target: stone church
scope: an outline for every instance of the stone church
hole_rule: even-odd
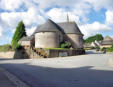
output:
[[[20,39],[19,43],[23,46],[28,46],[28,47],[32,46],[36,48],[58,48],[60,47],[60,43],[64,41],[69,41],[74,49],[81,48],[83,48],[83,35],[79,28],[75,22],[70,22],[69,19],[65,22],[56,23],[50,19],[49,19],[43,24],[39,25],[31,36],[24,37]]]

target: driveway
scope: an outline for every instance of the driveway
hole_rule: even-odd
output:
[[[41,59],[28,59],[20,60],[22,59],[12,60],[5,60],[1,59],[0,62],[0,67],[2,67],[6,69],[11,73],[15,75],[21,80],[29,85],[29,86],[34,87],[113,87],[113,68],[109,67],[107,63],[108,59],[109,58],[113,56],[112,54],[105,54],[95,53],[95,52],[93,53],[84,55],[68,57],[60,58]],[[89,53],[91,52],[86,52]]]

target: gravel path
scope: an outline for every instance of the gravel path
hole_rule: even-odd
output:
[[[113,87],[113,68],[109,67],[107,63],[108,59],[109,58],[113,56],[113,54],[101,54],[96,53],[92,54],[89,54],[85,55],[68,57],[60,58],[42,59],[31,59],[19,60],[21,59],[15,60],[2,60],[1,58],[0,65],[0,66],[6,69],[10,72],[17,76],[18,78],[32,87]],[[90,53],[90,52],[91,51],[87,52]]]

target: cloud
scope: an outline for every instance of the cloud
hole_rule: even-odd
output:
[[[38,3],[38,9],[44,9],[42,10],[50,8],[49,9],[50,9],[48,13],[48,10],[47,11],[48,15],[53,18],[53,16],[57,15],[55,16],[57,16],[65,14],[66,11],[66,15],[68,11],[69,14],[73,14],[69,17],[73,16],[76,16],[77,17],[77,21],[78,21],[78,17],[81,17],[81,21],[85,22],[89,19],[85,17],[90,11],[91,5],[85,2],[87,0],[70,0],[72,1],[68,0],[64,1],[66,0],[45,0],[47,1],[39,0],[32,0],[36,3]],[[62,21],[63,18],[58,19],[60,20],[61,19]],[[56,13],[55,11],[56,9]]]
[[[113,9],[113,0],[70,0],[72,1],[68,0],[64,1],[66,0],[1,0],[0,3],[0,8],[8,10],[14,10],[19,8],[23,5],[27,8],[32,7],[36,7],[38,9],[45,9],[50,8],[56,6],[63,8],[68,8],[66,7],[73,9],[77,8],[78,9],[88,9],[92,7],[96,10],[100,10],[101,8],[112,9]]]
[[[113,9],[113,0],[84,0],[87,2],[90,4],[91,4],[92,7],[97,11],[98,11],[102,8],[104,8],[108,10],[109,8],[109,10],[112,9]]]
[[[1,20],[0,21],[5,23],[1,23],[3,24],[1,25],[0,26],[4,27],[1,29],[6,32],[8,31],[9,28],[12,32],[13,32],[19,22],[19,21],[23,20],[24,24],[25,24],[26,28],[30,28],[34,26],[38,26],[36,25],[41,24],[45,22],[45,18],[44,20],[43,16],[40,15],[35,9],[36,8],[29,8],[27,12],[12,12],[8,13],[10,12],[5,12],[1,13],[0,18]]]
[[[95,22],[91,24],[85,24],[80,26],[81,31],[82,31],[85,36],[86,37],[97,34],[98,33],[100,33],[104,31],[108,32],[112,30],[111,27],[107,26],[106,24],[102,24],[96,21],[97,22]]]
[[[113,23],[113,11],[107,11],[106,14],[106,23],[110,25],[112,25]]]
[[[3,33],[3,29],[0,25],[0,37],[1,37]]]
[[[28,36],[32,35],[36,28],[37,27],[30,27],[32,28],[28,28],[27,27],[26,32]]]
[[[47,14],[49,18],[56,22],[64,22],[68,20],[66,20],[67,18],[67,13],[69,16],[69,20],[72,21],[76,21],[78,24],[79,22],[80,21],[78,16],[75,15],[70,12],[66,13],[68,12],[62,9],[56,8],[54,8],[50,10],[45,14]]]
[[[0,8],[8,10],[14,10],[18,8],[19,8],[22,3],[22,0],[0,0]]]
[[[64,1],[66,0],[33,0],[34,2],[39,4],[39,8],[44,8],[42,9],[52,7],[54,6],[65,7],[69,6],[67,7],[72,7],[76,4],[80,4],[79,3],[83,2],[83,0],[79,1],[80,0],[70,0],[72,1],[68,0]]]
[[[37,22],[37,24],[43,23],[45,21],[43,17],[38,13],[37,12],[34,8],[29,8],[27,12],[9,12],[11,13],[7,12],[1,13],[1,19],[7,23],[10,27],[13,25],[17,25],[17,23],[21,20],[23,20],[26,26],[32,25],[32,24]],[[38,21],[39,20],[41,21]]]

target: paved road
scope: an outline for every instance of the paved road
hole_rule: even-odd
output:
[[[0,87],[16,87],[16,85],[11,81],[9,79],[6,75],[4,70],[0,68]]]
[[[109,58],[113,56],[112,54],[101,54],[94,52],[89,51],[86,53],[92,53],[90,54],[78,56],[69,57],[61,58],[41,59],[34,59],[16,60],[0,60],[0,66],[6,69],[10,72],[17,76],[20,79],[31,86],[32,87],[113,87],[113,68],[109,67],[107,63],[108,59]]]

